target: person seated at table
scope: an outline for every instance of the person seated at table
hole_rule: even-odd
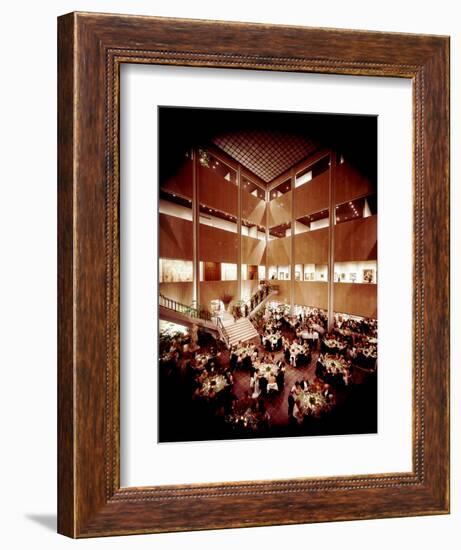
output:
[[[269,381],[267,385],[267,393],[270,395],[279,391],[279,388],[276,381],[276,377],[273,375],[271,375]]]
[[[325,369],[325,362],[323,354],[320,354],[317,360],[315,372],[315,375],[318,377],[322,376],[323,373]]]
[[[229,385],[232,386],[234,380],[232,374],[230,370],[229,370],[225,372],[224,375]]]
[[[303,391],[307,391],[309,387],[309,383],[307,379],[303,379],[299,381],[300,386]]]
[[[334,398],[333,394],[332,394],[330,385],[329,384],[325,384],[323,388],[322,394],[323,394],[327,402],[328,403],[332,403]]]
[[[258,398],[261,393],[260,379],[257,373],[256,373],[251,377],[250,382],[250,387],[252,391],[251,397],[254,398]]]
[[[200,372],[201,373],[196,377],[198,384],[202,384],[207,377],[208,375],[205,369],[204,370]]]
[[[349,368],[343,370],[343,377],[344,385],[347,386],[348,386],[351,381],[351,373]]]
[[[258,376],[259,386],[260,392],[262,396],[266,396],[267,394],[268,381],[266,377],[261,375]]]
[[[357,357],[357,349],[354,345],[347,350],[347,355],[351,360],[355,360]]]
[[[298,380],[295,383],[290,390],[290,394],[292,394],[295,398],[296,400],[296,396],[300,394],[302,390],[301,386]]]
[[[295,396],[295,404],[294,406],[292,415],[299,425],[303,424],[304,418],[304,413],[302,412],[302,408],[300,399]]]
[[[279,350],[282,348],[282,338],[281,333],[278,333],[278,336],[276,345],[276,349]]]
[[[235,351],[235,349],[233,350],[231,350],[230,357],[230,361],[229,359],[231,369],[234,370],[236,369],[238,361],[238,357]]]
[[[248,370],[251,368],[252,364],[252,360],[250,356],[246,354],[242,361],[242,368],[246,370]]]
[[[311,358],[310,356],[309,347],[305,344],[304,344],[298,356],[299,358],[300,364],[304,364],[309,363]]]

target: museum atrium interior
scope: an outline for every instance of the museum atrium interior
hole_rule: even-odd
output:
[[[375,432],[377,392],[377,117],[363,116],[173,108],[159,108],[158,273],[160,441]],[[178,396],[174,407],[170,401],[172,391]]]

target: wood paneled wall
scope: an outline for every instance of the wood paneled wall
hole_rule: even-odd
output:
[[[266,248],[265,241],[255,238],[244,236],[242,236],[242,264],[259,265],[265,265],[265,256]]]
[[[192,160],[186,159],[184,163],[175,175],[174,175],[161,185],[161,189],[184,196],[191,199],[192,197],[192,188],[193,166]]]
[[[200,224],[199,243],[200,243],[199,254],[200,261],[216,262],[237,263],[238,253],[238,234],[202,224]]]
[[[295,240],[294,245],[294,263],[297,264],[311,263],[318,264],[328,264],[328,243],[329,227],[320,229],[299,234],[294,237]]]
[[[215,299],[220,299],[220,297],[223,293],[227,293],[235,296],[233,301],[237,300],[237,281],[216,281],[214,282],[200,282],[200,302],[201,306],[205,307],[210,310],[211,308],[211,301]]]
[[[377,215],[350,221],[335,225],[335,234],[334,238],[335,242],[335,262],[377,260]]]
[[[266,205],[265,201],[253,196],[246,191],[242,190],[242,218],[251,222],[257,225],[264,226],[266,225],[265,212],[266,214]]]
[[[198,171],[199,183],[199,197],[200,203],[227,213],[237,216],[238,194],[238,187],[234,184],[225,180],[208,168],[199,165]]]
[[[329,198],[329,173],[325,172],[300,187],[266,203],[242,190],[241,199],[242,218],[259,225],[272,227],[291,221],[292,205],[295,219],[327,209]],[[377,260],[377,216],[370,217],[337,224],[334,229],[334,262]],[[160,213],[159,238],[159,257],[189,260],[193,260],[193,226],[192,222]],[[199,201],[206,206],[238,216],[238,186],[224,180],[208,168],[198,166],[199,190]],[[369,317],[377,317],[377,285],[365,284],[334,283],[334,311]],[[198,258],[203,262],[238,263],[238,234],[201,224],[199,228],[200,249]],[[242,253],[241,258],[242,264],[261,265],[291,265],[291,237],[271,240],[266,245],[265,241],[242,235],[241,240]],[[328,264],[328,227],[294,236],[294,253],[293,264]],[[346,162],[336,167],[335,186],[335,203],[339,204],[375,192],[375,187],[357,170]],[[327,308],[328,283],[294,281],[294,303]],[[188,197],[192,197],[192,161],[186,160],[178,173],[162,185],[163,189]],[[231,292],[237,300],[237,281],[211,281],[200,283],[201,302],[209,308],[211,299],[218,299],[223,292]],[[171,298],[186,304],[192,303],[193,283],[161,283],[161,292]],[[283,302],[290,303],[290,281],[277,281],[280,290],[278,299]],[[257,287],[258,280],[241,281],[243,297],[251,295]]]
[[[159,292],[166,297],[186,305],[191,305],[193,298],[193,282],[178,282],[174,283],[159,283]]]
[[[274,227],[287,222],[291,222],[292,194],[291,190],[280,197],[271,200],[268,205],[268,227]]]
[[[326,310],[328,306],[328,283],[324,282],[319,282],[313,281],[305,282],[295,281],[295,297],[294,302],[298,305],[304,305],[321,308]]]
[[[371,194],[376,192],[376,186],[358,170],[346,162],[345,162],[336,167],[335,178],[335,201],[337,205],[363,196]]]
[[[221,264],[216,262],[204,262],[203,271],[204,281],[221,281]]]
[[[346,313],[359,316],[377,318],[377,284],[345,283],[334,283],[334,308],[335,312]]]
[[[329,206],[329,171],[327,171],[314,178],[310,181],[295,189],[294,192],[294,206],[295,220],[308,214],[319,212],[323,210],[327,210]]]
[[[278,286],[279,289],[278,294],[274,299],[274,300],[290,304],[290,290],[291,284],[290,286],[291,281],[272,281],[274,285]]]
[[[180,259],[193,260],[193,225],[191,221],[185,220],[164,214],[159,214],[159,257],[163,258]]]
[[[274,265],[282,266],[286,265],[290,265],[290,257],[291,241],[291,237],[283,237],[285,238],[276,239],[269,241],[267,247],[267,262],[269,266]]]

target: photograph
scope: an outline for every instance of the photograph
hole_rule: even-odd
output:
[[[376,278],[378,255],[377,117],[372,115],[245,110],[158,105],[158,209],[158,302],[151,313],[158,318],[157,394],[159,443],[281,437],[324,436],[377,433],[378,308]]]
[[[461,328],[461,267],[460,164],[461,31],[458,2],[386,2],[378,5],[360,0],[234,2],[118,0],[24,2],[3,3],[2,143],[1,228],[1,362],[5,377],[0,406],[2,422],[2,546],[7,550],[153,550],[318,549],[325,550],[460,549],[461,513],[461,414],[456,391],[461,385],[461,346],[455,344]]]

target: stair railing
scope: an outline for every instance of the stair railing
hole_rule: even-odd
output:
[[[160,294],[159,297],[159,305],[165,307],[174,311],[181,314],[186,315],[193,318],[201,319],[205,321],[211,321],[211,315],[209,311],[204,308],[188,306],[177,301]]]
[[[268,297],[270,293],[278,291],[278,286],[274,285],[270,285],[266,283],[262,283],[260,289],[256,290],[247,302],[249,306],[249,310],[248,314],[250,315],[254,309],[260,305],[262,301],[263,301]]]
[[[229,348],[230,342],[229,338],[226,331],[221,318],[220,317],[216,317],[216,323],[221,337],[224,341],[227,347]]]

